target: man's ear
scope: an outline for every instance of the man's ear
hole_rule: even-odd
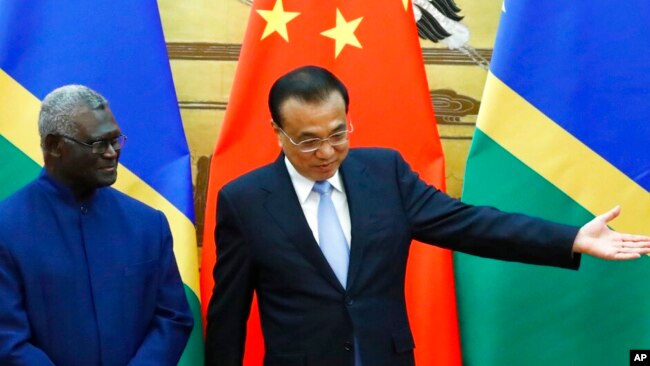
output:
[[[270,122],[275,134],[277,138],[279,147],[283,147],[282,142],[281,135],[282,133],[278,125],[272,120]]]
[[[56,136],[49,133],[45,138],[43,142],[43,149],[46,154],[56,157],[61,157],[61,146],[62,140],[60,136]]]

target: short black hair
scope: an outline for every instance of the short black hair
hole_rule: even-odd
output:
[[[346,114],[348,110],[349,98],[347,89],[343,83],[331,72],[321,67],[309,65],[298,68],[291,71],[280,77],[272,86],[269,93],[268,105],[273,121],[281,128],[283,124],[280,109],[283,103],[291,98],[295,98],[301,101],[310,102],[324,101],[330,96],[332,92],[338,92],[344,100]]]

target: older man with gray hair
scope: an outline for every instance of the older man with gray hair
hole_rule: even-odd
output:
[[[105,98],[85,86],[69,85],[53,90],[42,102],[38,124],[45,166],[40,176],[0,204],[0,365],[176,365],[188,339],[193,323],[172,249],[172,238],[168,223],[163,214],[109,187],[116,181],[119,155],[126,142]]]

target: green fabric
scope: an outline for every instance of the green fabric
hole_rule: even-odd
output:
[[[610,262],[583,256],[580,271],[575,271],[491,260],[456,253],[455,266],[462,348],[464,365],[496,366],[509,365],[545,366],[576,365],[628,365],[630,349],[650,349],[650,298],[646,295],[650,274],[648,258],[630,262]],[[469,203],[495,206],[503,210],[521,212],[569,224],[582,225],[594,216],[476,128],[466,172],[463,200]]]
[[[0,200],[5,198],[33,179],[37,177],[41,169],[40,165],[35,162],[16,147],[3,136],[0,134],[0,155],[2,163],[0,163],[0,190]]]
[[[204,365],[204,355],[203,332],[201,321],[201,309],[199,300],[196,294],[185,284],[185,291],[195,322],[194,326],[186,347],[178,364],[180,366],[189,366]]]

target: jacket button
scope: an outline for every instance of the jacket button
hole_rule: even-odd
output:
[[[355,302],[354,301],[351,296],[346,296],[344,300],[346,305],[351,305]]]
[[[345,341],[347,342],[344,342],[344,350],[348,351],[352,351],[353,349],[353,343],[349,341]]]

